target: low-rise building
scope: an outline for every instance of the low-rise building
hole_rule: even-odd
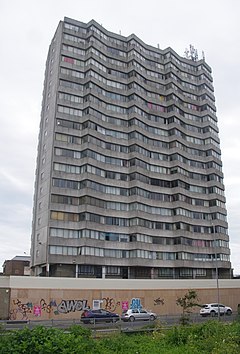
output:
[[[3,264],[3,275],[6,276],[12,275],[23,276],[29,276],[30,274],[30,263],[31,257],[29,256],[24,256],[15,256],[13,259],[9,260],[5,260]]]

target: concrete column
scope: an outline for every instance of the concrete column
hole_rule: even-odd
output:
[[[106,267],[104,266],[102,266],[102,278],[106,279],[105,278],[106,274]]]
[[[48,263],[46,263],[46,276],[49,277],[50,264]]]
[[[154,268],[151,268],[151,279],[154,279]]]

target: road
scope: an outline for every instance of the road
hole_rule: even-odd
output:
[[[22,329],[25,327],[32,329],[38,326],[51,327],[65,329],[69,328],[73,324],[81,325],[88,328],[92,329],[94,331],[125,331],[138,330],[149,325],[150,327],[154,324],[159,323],[163,327],[167,327],[179,324],[180,316],[163,315],[165,316],[160,316],[154,321],[143,321],[127,322],[119,321],[116,323],[105,323],[87,324],[83,324],[80,319],[74,320],[45,320],[17,321],[0,321],[0,325],[3,329],[10,330],[15,330]],[[213,319],[217,321],[218,318],[202,317],[198,314],[191,314],[190,319],[191,323],[196,323],[205,322]],[[229,322],[233,321],[237,318],[237,314],[234,314],[230,316],[221,316],[219,319],[222,322]]]

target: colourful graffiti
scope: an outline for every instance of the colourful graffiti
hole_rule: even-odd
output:
[[[10,311],[9,316],[10,319],[13,320],[19,319],[20,320],[28,320],[29,314],[33,314],[35,316],[40,317],[44,312],[49,313],[53,312],[55,316],[56,315],[62,314],[66,314],[70,312],[81,311],[88,307],[87,300],[62,300],[58,305],[55,300],[51,300],[48,304],[43,297],[38,304],[34,304],[31,302],[23,303],[18,299],[13,301],[13,305],[16,307]]]
[[[132,298],[130,305],[130,309],[140,309],[138,310],[142,309],[141,300],[142,299],[136,298]]]
[[[34,304],[33,311],[34,315],[38,317],[42,316],[41,315],[41,306],[35,305]]]
[[[52,308],[57,307],[56,301],[55,300],[51,300],[49,304],[46,304],[48,303],[44,300],[46,299],[42,299],[41,298],[40,303],[41,310],[47,312],[45,313],[49,313],[54,309]]]
[[[13,308],[10,312],[9,317],[12,320],[20,319],[23,320],[28,320],[31,316],[41,317],[44,313],[56,315],[72,313],[82,311],[89,308],[88,300],[84,299],[63,299],[58,303],[53,299],[48,302],[42,298],[39,302],[34,304],[31,302],[22,303],[19,299],[13,300]],[[103,297],[99,302],[99,306],[104,309],[115,313],[117,309],[121,310],[134,309],[139,309],[139,310],[143,308],[140,298],[132,298],[130,302],[127,300],[121,301],[123,302],[117,300],[112,297]],[[164,305],[164,299],[159,297],[154,300],[154,305]]]
[[[154,306],[157,305],[164,305],[164,299],[162,299],[159,297],[156,299],[154,299]]]
[[[122,303],[121,307],[122,305],[122,310],[125,311],[129,310],[128,309],[129,304],[128,301],[122,301],[121,305]]]
[[[10,311],[9,317],[11,320],[15,320],[18,318],[22,320],[27,320],[28,318],[28,314],[32,313],[33,307],[33,306],[32,302],[23,303],[18,299],[14,300],[13,299],[13,303],[16,307],[16,308]]]

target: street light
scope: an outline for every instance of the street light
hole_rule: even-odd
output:
[[[218,269],[217,252],[217,243],[215,230],[215,226],[213,222],[212,223],[214,239],[215,256],[215,266],[216,278],[217,294],[218,311],[218,320],[220,320],[220,311],[219,304],[220,300],[219,285]]]

